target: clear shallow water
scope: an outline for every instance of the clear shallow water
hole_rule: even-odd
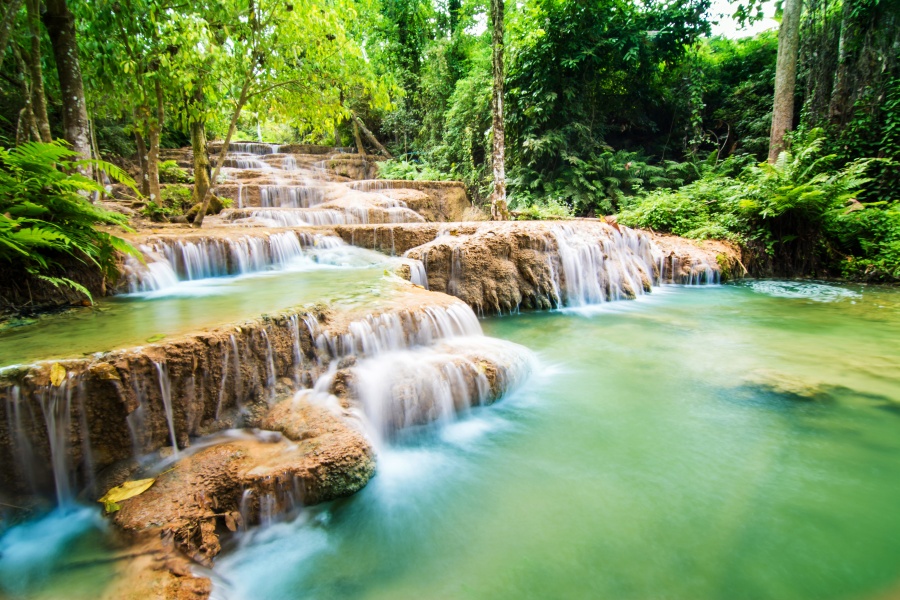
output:
[[[359,495],[244,537],[217,560],[215,597],[221,599],[589,598],[758,599],[891,598],[900,590],[900,293],[885,289],[836,287],[810,289],[760,283],[697,289],[668,287],[642,299],[583,310],[504,317],[483,321],[486,334],[520,343],[540,353],[541,367],[525,386],[493,407],[479,409],[448,428],[420,430],[380,456],[378,475]],[[0,575],[17,549],[1,539]],[[0,576],[0,590],[15,591]]]
[[[328,301],[345,295],[370,293],[381,284],[385,265],[390,259],[373,252],[346,246],[311,252],[276,269],[245,275],[179,282],[176,286],[158,291],[102,299],[95,306],[42,317],[32,323],[19,327],[8,327],[0,332],[0,366],[23,364],[50,358],[64,358],[139,345],[196,330],[232,323],[311,302]]]
[[[900,588],[900,316],[900,295],[892,291],[824,288],[785,298],[781,287],[752,285],[701,289],[667,288],[644,300],[610,305],[600,310],[525,315],[485,321],[485,333],[521,343],[541,353],[544,367],[522,391],[444,430],[435,431],[381,456],[378,475],[359,496],[296,522],[263,531],[219,560],[216,598],[616,598],[864,598]]]

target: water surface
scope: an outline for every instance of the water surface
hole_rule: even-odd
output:
[[[519,342],[540,354],[539,368],[524,386],[492,407],[478,409],[450,426],[415,431],[380,454],[377,475],[362,492],[347,500],[307,510],[299,519],[256,531],[237,540],[216,560],[214,597],[221,600],[336,599],[531,599],[555,598],[642,599],[798,599],[893,598],[900,592],[900,293],[889,289],[754,281],[747,284],[700,288],[667,287],[639,300],[573,310],[502,317],[482,321],[486,334]],[[80,554],[96,552],[97,527],[87,518],[84,530],[60,541],[49,564],[71,565],[38,585],[34,566],[23,568],[20,549],[29,538],[16,528],[0,538],[0,591],[19,599],[62,597],[105,585],[110,570],[78,568]]]
[[[765,282],[703,289],[665,288],[644,299],[585,310],[496,318],[483,323],[487,334],[516,341],[541,353],[542,367],[526,387],[494,407],[479,410],[448,429],[427,431],[382,454],[375,480],[353,499],[258,533],[218,560],[216,598],[366,598],[559,598],[796,599],[865,598],[900,589],[900,297],[889,290]]]

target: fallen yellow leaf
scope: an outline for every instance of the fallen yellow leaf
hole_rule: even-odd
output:
[[[139,480],[127,481],[119,486],[110,489],[98,502],[103,503],[107,513],[115,512],[121,508],[118,503],[141,494],[151,487],[156,482],[155,478],[148,478]]]
[[[58,387],[62,385],[66,378],[66,370],[64,366],[59,363],[54,363],[50,369],[50,380],[52,385]]]

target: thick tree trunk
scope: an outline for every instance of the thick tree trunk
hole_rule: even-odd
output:
[[[25,143],[29,140],[27,108],[22,108],[19,113],[16,131],[16,146],[21,145]]]
[[[136,118],[135,138],[137,154],[140,170],[140,191],[143,196],[149,196],[150,192],[149,187],[149,178],[147,148],[143,135],[138,127],[144,121]]]
[[[357,153],[363,156],[366,156],[366,151],[364,147],[360,133],[358,124],[356,120],[352,118],[352,129],[357,149]]]
[[[0,0],[0,30],[0,68],[4,59],[16,16],[23,3],[23,0]]]
[[[23,100],[24,105],[19,117],[20,121],[17,130],[17,146],[32,139],[36,141],[40,141],[40,135],[35,118],[33,109],[31,87],[29,80],[29,69],[17,43],[12,43],[12,51],[18,67],[18,78],[20,90]]]
[[[209,170],[210,164],[208,155],[207,138],[205,128],[205,121],[198,120],[190,125],[194,175],[193,204],[195,204],[204,200],[210,188]]]
[[[157,79],[155,83],[156,105],[155,114],[148,119],[149,125],[148,131],[149,151],[147,155],[147,168],[149,184],[149,200],[161,206],[161,191],[159,175],[160,138],[164,123],[164,99],[161,85]]]
[[[28,62],[31,78],[32,107],[37,127],[40,134],[40,140],[44,142],[52,142],[52,137],[47,110],[47,106],[43,80],[41,47],[40,40],[40,0],[27,0],[26,5],[27,9],[28,25],[31,42],[31,48],[28,57]]]
[[[782,21],[780,26],[776,67],[775,89],[768,161],[773,164],[785,149],[784,135],[793,128],[793,119],[799,45],[800,19],[802,8],[802,0],[785,0]]]
[[[148,132],[148,136],[149,148],[147,154],[147,178],[148,196],[151,202],[159,205],[161,196],[160,192],[159,169],[159,157],[160,135],[161,126],[156,123],[155,120],[151,120]]]
[[[63,107],[63,117],[64,137],[82,158],[89,159],[91,155],[89,128],[82,77],[79,61],[74,18],[68,8],[65,0],[45,0],[46,11],[43,16],[43,21],[48,32],[54,52],[57,68]],[[90,176],[90,169],[86,168],[82,170],[86,176]]]
[[[216,166],[211,178],[210,187],[204,196],[200,209],[193,222],[193,228],[200,228],[205,217],[210,198],[211,186],[217,182],[223,164],[224,164],[230,142],[236,129],[237,123],[242,110],[248,99],[250,87],[256,74],[250,73],[245,81],[237,103],[223,144],[216,161]]]
[[[341,136],[338,124],[339,123],[335,122],[334,127],[334,147],[341,147]]]
[[[503,36],[504,28],[504,0],[491,0],[492,47],[493,84],[492,107],[492,128],[493,140],[492,157],[493,179],[493,191],[491,199],[491,215],[493,220],[508,220],[509,216],[506,199],[505,172],[505,140],[503,110],[504,82],[504,66],[503,62],[504,46]]]
[[[386,148],[379,142],[372,132],[368,129],[360,118],[354,114],[353,117],[354,121],[365,136],[382,155],[389,159],[393,158]]]

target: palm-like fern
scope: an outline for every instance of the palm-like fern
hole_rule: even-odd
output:
[[[91,203],[88,198],[92,194],[105,195],[104,187],[79,173],[79,169],[88,166],[105,171],[112,177],[136,190],[134,181],[121,169],[112,164],[97,160],[79,160],[77,154],[58,140],[52,143],[29,142],[12,149],[0,148],[0,259],[22,265],[31,274],[55,285],[65,284],[87,294],[83,287],[68,279],[50,276],[50,271],[62,256],[70,256],[93,264],[109,276],[116,274],[116,252],[138,254],[134,248],[121,238],[99,229],[96,225],[109,225],[127,229],[127,217],[104,209]]]

